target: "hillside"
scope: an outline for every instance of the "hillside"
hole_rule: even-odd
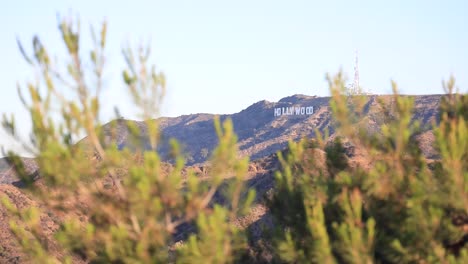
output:
[[[11,184],[20,187],[21,183],[11,166],[7,163],[6,158],[1,158],[0,161],[0,184]],[[30,173],[32,177],[35,177],[35,174],[38,168],[38,166],[34,160],[33,158],[22,158],[23,163],[25,166],[26,171],[29,175]]]
[[[320,97],[301,95],[295,95],[281,99],[277,102],[260,101],[237,113],[229,115],[219,115],[221,121],[231,117],[238,138],[238,144],[240,151],[239,156],[250,156],[252,160],[267,156],[285,148],[289,140],[297,140],[303,137],[314,137],[316,128],[323,133],[327,128],[332,136],[334,131],[331,121],[331,112],[329,104],[330,97]],[[158,118],[162,139],[158,150],[166,161],[169,161],[169,139],[173,138],[179,141],[187,155],[187,164],[191,165],[205,162],[214,148],[218,144],[213,124],[216,115],[210,114],[194,114],[171,118]],[[415,101],[413,120],[417,120],[424,126],[430,126],[432,121],[436,121],[441,95],[423,95],[414,97]],[[109,124],[104,125],[107,137],[106,141],[115,142],[121,148],[127,147],[132,148],[134,140],[132,140],[123,122],[120,122],[116,133],[111,133],[113,125]],[[379,111],[378,99],[383,100],[391,100],[390,96],[374,96],[369,96],[365,109],[365,113],[369,118],[369,130],[378,131],[378,126],[373,126],[376,117],[375,113]],[[310,107],[314,108],[313,114],[274,116],[274,109],[278,108],[297,107],[295,106]],[[144,134],[146,130],[144,122],[130,121],[135,123]],[[143,145],[148,146],[147,140],[143,140]]]
[[[314,137],[315,129],[324,132],[327,128],[333,137],[334,131],[329,104],[330,98],[322,98],[300,95],[296,95],[282,99],[277,103],[262,101],[254,104],[238,113],[220,116],[221,121],[231,117],[237,135],[240,152],[239,156],[250,156],[249,172],[246,182],[247,186],[255,189],[257,193],[257,202],[248,216],[236,220],[236,224],[251,230],[253,239],[258,238],[261,226],[271,225],[271,218],[266,208],[262,204],[261,199],[274,185],[274,171],[278,170],[279,165],[275,152],[286,149],[288,140],[297,140],[303,137]],[[159,150],[166,161],[170,161],[168,151],[168,142],[171,137],[179,140],[188,154],[188,167],[184,170],[191,170],[201,177],[208,176],[209,164],[204,164],[212,150],[218,144],[213,124],[215,115],[209,114],[195,114],[172,118],[161,118],[157,120],[161,129],[162,141]],[[432,158],[434,154],[431,146],[434,139],[430,126],[431,122],[437,118],[439,103],[441,95],[415,96],[415,108],[413,118],[428,128],[420,137],[421,148],[428,158]],[[21,183],[12,170],[4,160],[0,159],[0,193],[8,196],[17,207],[21,208],[25,206],[41,206],[30,196],[23,192]],[[7,224],[9,220],[4,209],[0,205],[0,262],[20,262],[24,260],[17,244],[12,242],[12,235]],[[122,119],[104,126],[104,131],[107,142],[115,142],[121,148],[134,148],[134,142]],[[378,99],[389,100],[390,96],[370,96],[365,108],[365,113],[368,117],[369,123],[369,130],[377,132],[376,119],[376,114],[379,110]],[[50,212],[41,217],[41,224],[49,240],[63,217]],[[284,108],[292,106],[314,107],[314,111],[309,115],[289,115],[275,116],[275,108]],[[366,158],[351,146],[347,145],[347,155],[351,164],[366,162]],[[33,159],[24,159],[28,171],[34,179],[38,177],[37,166]],[[175,241],[184,239],[193,228],[186,226],[175,235]],[[321,165],[325,162],[324,152],[311,153]],[[146,133],[145,122],[131,121],[136,125],[142,133]],[[148,146],[146,137],[142,136],[143,145]],[[115,131],[112,124],[119,124]],[[56,253],[58,257],[62,253],[57,249]],[[86,144],[86,138],[80,144]]]
[[[334,132],[329,103],[330,98],[301,95],[294,95],[282,99],[277,102],[260,101],[237,113],[219,116],[222,121],[228,118],[232,119],[235,131],[238,137],[239,156],[248,156],[253,160],[268,156],[286,148],[289,140],[297,141],[302,137],[314,137],[316,128],[323,133],[327,128],[332,137]],[[157,119],[161,133],[161,141],[157,149],[165,161],[171,161],[169,155],[169,139],[174,138],[181,144],[187,158],[187,165],[203,164],[210,156],[211,152],[217,144],[217,139],[213,124],[216,114],[193,114],[172,118],[164,117]],[[140,121],[118,120],[104,125],[105,142],[114,142],[121,148],[135,148],[135,141],[126,127],[125,122],[131,122],[139,128],[142,135],[146,135],[146,124]],[[441,95],[421,95],[414,96],[415,102],[413,120],[417,120],[425,127],[430,127],[432,121],[436,121]],[[369,118],[368,126],[371,131],[377,132],[378,128],[375,124],[376,114],[379,110],[378,100],[390,100],[391,96],[374,96],[369,96],[365,109],[365,113]],[[293,106],[315,107],[312,115],[290,115],[274,116],[274,108],[285,108]],[[9,168],[4,159],[0,159],[0,183],[19,184],[18,179]],[[428,158],[432,158],[435,154],[430,146],[434,137],[429,128],[424,134],[420,135],[422,144],[421,148]],[[38,167],[32,159],[24,159],[27,169],[32,175]],[[149,149],[149,143],[145,136],[141,136],[137,141]],[[77,144],[86,144],[86,137]]]

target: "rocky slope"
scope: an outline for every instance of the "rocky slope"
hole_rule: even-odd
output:
[[[250,156],[252,160],[267,156],[285,148],[289,140],[297,140],[303,137],[314,137],[316,128],[323,133],[327,128],[332,135],[334,131],[331,121],[331,112],[329,104],[330,97],[319,97],[300,95],[295,95],[281,99],[277,102],[260,101],[237,113],[230,115],[219,115],[221,121],[231,117],[237,137],[241,156]],[[179,141],[187,154],[187,165],[202,163],[209,157],[211,152],[217,144],[217,139],[214,127],[214,119],[216,115],[208,114],[193,114],[172,118],[161,118],[157,120],[162,134],[162,141],[158,149],[165,160],[169,161],[169,139],[173,138]],[[414,96],[415,102],[413,120],[417,120],[424,126],[430,126],[431,122],[436,120],[441,95]],[[128,147],[132,148],[134,141],[125,128],[124,123],[121,119],[114,134],[109,132],[114,129],[110,123],[104,126],[107,136],[107,141],[116,142],[120,148]],[[376,122],[374,114],[379,111],[379,100],[391,100],[391,96],[377,96],[373,95],[368,98],[365,109],[365,114],[369,116],[370,130],[377,130],[377,127],[372,127]],[[291,107],[313,107],[313,114],[296,115],[294,108],[293,115],[274,116],[275,109],[285,109]],[[145,122],[131,121],[145,134],[146,130]],[[142,146],[149,147],[148,141],[143,138]]]
[[[0,184],[11,184],[15,186],[19,187],[23,186],[20,180],[17,176],[13,168],[8,163],[6,159],[7,158],[1,158],[0,161]],[[34,160],[33,158],[22,158],[23,163],[25,167],[26,172],[32,176],[30,177],[35,177],[39,176],[37,174],[38,166]]]

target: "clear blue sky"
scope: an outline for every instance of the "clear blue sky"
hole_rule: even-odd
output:
[[[22,108],[16,93],[16,81],[23,82],[33,76],[17,50],[16,35],[27,45],[34,34],[38,34],[48,48],[59,53],[63,49],[57,28],[57,14],[80,14],[83,34],[88,34],[88,24],[98,24],[104,17],[109,21],[108,69],[105,107],[110,114],[113,105],[120,105],[124,116],[132,118],[133,114],[120,81],[120,72],[123,62],[120,49],[125,40],[151,40],[154,62],[168,77],[168,93],[162,113],[169,116],[202,112],[217,113],[230,113],[237,112],[257,101],[265,99],[272,101],[297,93],[327,96],[329,91],[323,78],[326,72],[335,73],[341,66],[349,77],[353,77],[354,51],[358,49],[361,85],[366,89],[378,94],[390,92],[390,79],[397,80],[402,92],[408,94],[421,94],[442,93],[441,80],[454,74],[462,91],[468,90],[468,1],[419,1],[413,0],[385,1],[371,0],[365,1],[249,0],[223,1],[219,0],[115,1],[84,0],[76,1],[18,1],[3,2],[0,11],[0,75],[2,82],[0,98],[0,112],[15,113],[27,131],[28,116]],[[0,134],[0,144],[7,144],[5,137]]]

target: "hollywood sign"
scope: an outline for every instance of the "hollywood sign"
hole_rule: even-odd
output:
[[[286,115],[312,115],[314,112],[314,106],[306,107],[290,106],[292,107],[284,107],[274,108],[274,116],[276,117]]]

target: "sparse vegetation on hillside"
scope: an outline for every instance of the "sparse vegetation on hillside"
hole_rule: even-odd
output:
[[[317,131],[317,138],[291,142],[287,151],[278,153],[279,164],[272,189],[259,196],[247,188],[249,169],[248,158],[239,158],[237,140],[231,120],[213,122],[219,144],[213,151],[203,148],[199,153],[211,160],[201,176],[190,170],[184,171],[186,155],[177,142],[171,140],[171,165],[164,163],[156,150],[160,141],[160,134],[154,116],[158,111],[165,88],[165,77],[149,64],[149,48],[123,49],[127,66],[122,76],[136,106],[140,108],[145,129],[125,120],[111,123],[104,132],[99,121],[102,75],[105,64],[107,24],[103,23],[98,32],[92,30],[93,50],[82,50],[79,23],[62,19],[59,27],[68,56],[62,68],[36,36],[33,40],[32,56],[20,45],[24,58],[40,76],[40,81],[27,83],[29,97],[21,97],[31,115],[33,128],[32,142],[40,174],[33,179],[18,155],[9,152],[8,161],[25,184],[24,191],[32,201],[19,206],[15,199],[23,195],[9,189],[1,192],[0,216],[9,221],[9,237],[24,250],[20,261],[39,263],[281,263],[468,263],[468,96],[454,93],[455,82],[452,78],[445,84],[448,94],[441,103],[440,122],[434,123],[436,160],[428,160],[422,154],[417,139],[424,130],[412,117],[413,99],[399,96],[395,85],[393,99],[381,102],[380,134],[369,130],[364,112],[367,100],[362,94],[351,97],[343,95],[345,81],[342,73],[328,78],[332,97],[331,103],[337,135],[331,139]],[[131,150],[106,139],[123,121],[134,138],[148,137],[149,146],[138,146],[138,139]],[[254,239],[249,227],[238,222],[260,207],[264,207],[274,224],[265,224]],[[3,125],[14,137],[16,133],[14,118],[4,118]],[[75,145],[73,141],[83,134],[88,136],[85,142]],[[354,151],[359,151],[366,161],[352,159]],[[0,243],[0,257],[10,248]],[[86,70],[91,65],[91,74]]]

